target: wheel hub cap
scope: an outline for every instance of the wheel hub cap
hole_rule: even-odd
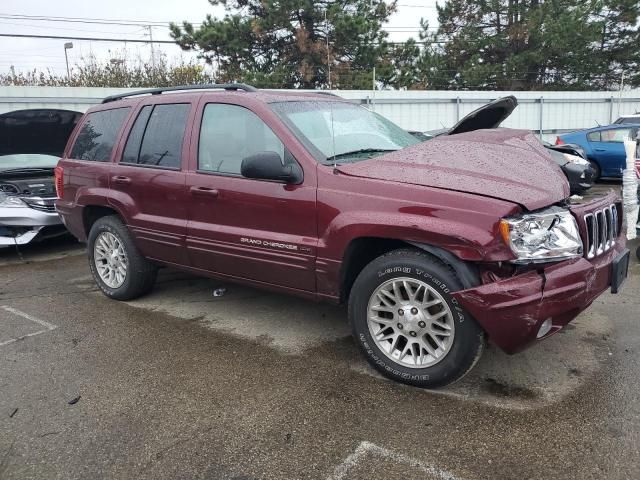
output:
[[[100,278],[105,284],[111,288],[119,288],[125,281],[128,268],[128,259],[121,242],[115,235],[109,232],[102,232],[97,236],[94,246],[94,263],[98,274]]]
[[[443,359],[451,349],[455,332],[455,326],[450,308],[438,291],[425,282],[408,277],[390,280],[379,286],[372,294],[368,306],[368,324],[369,330],[376,344],[385,355],[396,363],[409,368],[424,368],[434,365]]]

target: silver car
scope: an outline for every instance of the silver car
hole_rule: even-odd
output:
[[[0,115],[0,248],[23,245],[38,240],[67,233],[55,209],[54,203],[56,196],[54,181],[54,169],[63,152],[69,137],[82,113],[73,111],[56,109],[29,109],[9,112]]]
[[[63,226],[60,218],[55,209],[54,202],[56,198],[53,170],[59,160],[57,156],[41,154],[14,154],[0,156],[0,248],[17,245],[23,245],[37,239],[41,239],[64,234],[66,230]]]

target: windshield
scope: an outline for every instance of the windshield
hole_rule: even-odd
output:
[[[418,139],[385,118],[360,106],[343,102],[319,101],[272,102],[271,107],[293,131],[319,161],[332,163],[336,158],[342,163],[362,160],[420,143]]]
[[[8,155],[0,155],[0,171],[17,169],[38,168],[45,168],[50,169],[55,167],[59,161],[59,157],[50,155],[40,154],[12,154]]]

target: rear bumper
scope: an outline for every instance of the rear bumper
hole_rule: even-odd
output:
[[[41,230],[45,227],[52,227],[62,225],[61,217],[56,212],[44,212],[28,207],[0,208],[0,247],[18,245],[22,245],[30,242],[37,237]]]
[[[55,204],[56,206],[56,210],[59,214],[63,223],[70,232],[81,242],[87,242],[87,237],[85,230],[83,220],[83,207],[75,204],[58,199]]]
[[[620,235],[614,248],[590,262],[584,258],[570,260],[549,266],[539,271],[532,271],[503,280],[454,293],[454,297],[484,328],[492,342],[508,353],[515,353],[526,348],[538,340],[537,335],[543,322],[550,318],[552,322],[551,330],[541,338],[546,338],[560,330],[590,305],[601,294],[610,287],[612,266],[614,259],[625,250],[625,239]]]

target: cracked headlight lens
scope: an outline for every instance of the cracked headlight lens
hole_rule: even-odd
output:
[[[570,163],[586,166],[589,165],[589,162],[583,158],[576,155],[568,154],[569,153],[564,153],[563,155],[566,160]]]
[[[0,207],[23,207],[27,206],[19,197],[11,195],[7,195],[6,193],[0,192]]]
[[[500,232],[503,239],[517,257],[514,263],[548,262],[583,256],[583,246],[576,221],[568,210],[558,207],[553,207],[536,212],[523,214],[516,217],[506,218],[500,221]]]

